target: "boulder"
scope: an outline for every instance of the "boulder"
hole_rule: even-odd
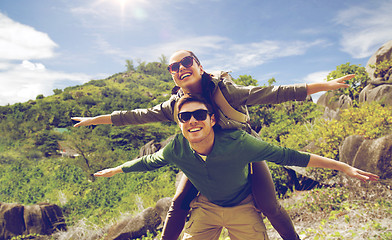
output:
[[[337,96],[332,92],[327,92],[320,96],[320,97],[317,102],[317,104],[325,107],[324,113],[322,117],[329,120],[335,119],[339,119],[340,111],[342,109],[346,109],[352,106],[352,100],[349,96],[345,95]]]
[[[371,67],[383,61],[392,59],[392,40],[390,40],[379,48],[370,58],[367,63],[366,67],[365,67],[370,79],[370,83],[373,84],[377,85],[381,84],[382,79],[375,75],[375,69]]]
[[[149,232],[156,234],[156,230],[158,226],[159,226],[161,222],[161,218],[155,208],[150,207],[133,217],[130,216],[123,219],[116,224],[109,228],[107,236],[103,239],[108,240],[124,240],[140,238],[145,235]]]
[[[157,212],[161,219],[161,223],[159,227],[158,225],[158,230],[159,228],[163,228],[163,225],[166,219],[166,216],[172,201],[172,198],[170,197],[165,197],[167,198],[163,198],[157,201],[155,208],[156,212]]]
[[[0,203],[0,240],[9,239],[15,236],[22,235],[32,234],[34,233],[42,235],[49,235],[58,230],[65,230],[66,226],[61,209],[57,205],[44,203],[41,204],[25,206],[17,203]]]
[[[392,105],[392,84],[383,84],[378,86],[368,85],[360,92],[359,98],[359,102],[370,102],[377,101],[383,103],[383,104]]]
[[[392,135],[388,135],[377,139],[372,140],[364,139],[360,136],[351,136],[346,138],[343,142],[340,149],[340,161],[345,162],[359,169],[377,174],[383,179],[388,179],[392,178]]]
[[[392,39],[379,48],[371,57],[368,61],[366,67],[366,71],[368,74],[370,79],[369,83],[361,92],[359,96],[359,102],[365,102],[380,101],[384,104],[392,105],[392,68],[387,71],[381,75],[379,74],[375,74],[375,68],[371,67],[385,60],[392,60]]]
[[[140,157],[154,153],[162,148],[167,145],[170,141],[174,139],[175,135],[172,135],[165,140],[159,143],[156,143],[155,140],[152,140],[140,148],[139,154],[138,157]]]

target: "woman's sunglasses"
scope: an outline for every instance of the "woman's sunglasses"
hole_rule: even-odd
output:
[[[191,112],[181,112],[178,114],[178,118],[180,122],[184,123],[189,121],[190,120],[192,116],[198,121],[202,121],[206,120],[208,114],[210,114],[207,110],[203,109],[201,109]]]
[[[186,68],[191,67],[193,64],[193,59],[195,59],[191,56],[186,56],[179,62],[175,62],[169,65],[168,68],[168,69],[171,74],[178,73],[180,66],[181,65],[182,65]]]

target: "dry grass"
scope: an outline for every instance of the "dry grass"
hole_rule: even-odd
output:
[[[387,181],[385,180],[374,183],[363,183],[352,181],[347,182],[345,187],[327,188],[308,191],[299,191],[292,193],[290,197],[281,201],[286,210],[288,211],[302,240],[333,239],[364,240],[362,239],[392,240],[392,180]],[[85,240],[89,240],[102,239],[107,229],[98,228],[92,224],[88,224],[84,221],[81,221],[74,226],[69,227],[68,231],[56,233],[51,239],[66,240],[72,239]],[[281,239],[277,233],[272,227],[266,219],[265,221],[270,240]],[[220,239],[228,239],[227,233],[223,232]],[[146,240],[155,239],[151,236],[144,238]]]
[[[282,201],[283,206],[287,209],[292,218],[297,231],[303,240],[310,239],[392,239],[392,193],[391,189],[392,181],[388,180],[375,183],[363,183],[351,181],[344,187],[298,192],[293,193],[291,197]],[[280,239],[276,232],[266,220],[268,227],[268,234],[271,240]]]

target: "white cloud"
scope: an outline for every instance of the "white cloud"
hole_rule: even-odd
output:
[[[56,55],[54,50],[57,46],[46,33],[40,32],[31,27],[14,21],[0,12],[0,86],[0,105],[12,104],[18,102],[23,102],[31,99],[35,99],[37,95],[42,94],[46,96],[52,94],[55,84],[64,81],[75,81],[79,83],[85,82],[91,79],[89,75],[82,74],[57,72],[52,70],[47,69],[43,63],[35,63],[31,60],[38,59],[53,59]]]
[[[370,56],[383,44],[392,39],[392,0],[383,1],[380,1],[368,3],[368,5],[351,7],[340,12],[337,16],[335,20],[336,23],[344,26],[344,28],[341,43],[343,51],[348,53],[355,58],[365,58]]]
[[[306,76],[305,77],[302,82],[306,83],[310,83],[325,82],[327,78],[328,74],[332,71],[321,71],[317,72],[311,73]]]
[[[320,72],[316,72],[308,74],[301,82],[309,84],[309,83],[313,83],[324,82],[326,81],[328,74],[332,71],[318,71]],[[311,95],[313,102],[317,102],[317,101],[321,95],[325,93],[325,91],[323,91]]]
[[[49,58],[54,56],[54,48],[57,47],[57,44],[51,40],[49,36],[45,33],[40,32],[29,26],[24,25],[16,22],[4,15],[5,14],[0,13],[0,60],[15,60],[34,59],[38,59]]]
[[[0,72],[0,82],[1,86],[0,93],[0,105],[12,104],[18,102],[24,102],[31,99],[35,99],[37,95],[42,94],[46,96],[53,94],[52,90],[55,88],[55,84],[60,81],[75,81],[75,85],[86,82],[90,80],[90,76],[83,74],[70,74],[48,70],[42,63],[34,63],[30,61],[24,60],[21,64],[5,65],[7,68]]]
[[[214,52],[213,59],[210,59],[208,63],[214,70],[223,69],[235,71],[244,68],[249,68],[259,66],[267,62],[277,59],[292,56],[304,55],[308,49],[312,47],[325,45],[325,41],[321,40],[316,40],[311,42],[299,41],[288,42],[282,41],[269,41],[265,41],[242,44],[233,44],[229,41],[226,41],[224,46],[220,46],[219,52]]]
[[[151,45],[147,47],[140,47],[125,51],[113,46],[102,38],[98,36],[96,40],[100,49],[99,52],[109,55],[114,58],[118,58],[118,62],[124,62],[124,59],[129,59],[136,60],[141,59],[144,61],[157,61],[159,56],[163,54],[168,57],[175,51],[183,49],[193,51],[200,59],[203,65],[208,67],[205,71],[226,70],[236,71],[245,67],[249,68],[261,65],[272,60],[292,56],[304,55],[310,47],[326,46],[326,41],[322,40],[285,42],[286,41],[264,41],[241,44],[235,43],[230,39],[222,36],[195,36],[184,37],[177,41],[173,41],[157,45]]]

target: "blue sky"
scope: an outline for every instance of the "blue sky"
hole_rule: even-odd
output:
[[[206,71],[221,70],[232,71],[233,76],[250,75],[263,84],[273,76],[279,85],[297,83],[323,81],[328,73],[340,65],[348,62],[365,66],[370,56],[383,44],[392,39],[392,0],[359,0],[351,1],[331,0],[327,1],[313,0],[287,1],[279,0],[244,0],[240,1],[228,0],[164,0],[0,0],[0,106],[35,99],[38,94],[51,95],[53,89],[81,84],[93,79],[101,79],[126,70],[125,63],[126,59],[133,60],[136,65],[138,61],[158,61],[162,54],[168,57],[175,51],[181,49],[192,50],[200,59]]]

